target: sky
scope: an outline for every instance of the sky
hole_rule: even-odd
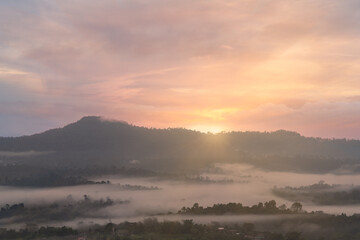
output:
[[[135,125],[160,128],[182,127],[204,131],[274,131],[280,129],[296,131],[303,135],[330,138],[351,138],[360,139],[360,0],[151,0],[1,0],[0,5],[0,136],[14,136],[27,135],[62,126],[88,115],[102,116],[109,119],[123,120]]]

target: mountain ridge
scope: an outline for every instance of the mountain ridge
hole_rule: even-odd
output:
[[[360,141],[355,140],[311,138],[302,136],[298,133],[282,130],[271,132],[224,132],[216,134],[199,132],[182,128],[174,128],[160,129],[135,126],[123,121],[106,120],[98,116],[86,116],[75,122],[60,128],[53,129],[33,135],[13,138],[0,138],[0,151],[39,151],[54,152],[50,155],[36,156],[37,159],[51,159],[58,164],[68,163],[83,165],[101,161],[102,164],[125,165],[135,159],[142,163],[143,167],[171,168],[175,169],[184,166],[195,168],[218,162],[227,163],[239,162],[252,164],[257,166],[279,170],[291,168],[310,171],[313,165],[318,170],[328,171],[341,168],[348,165],[355,166],[360,163]]]

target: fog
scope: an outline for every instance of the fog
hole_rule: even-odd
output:
[[[304,174],[284,172],[266,172],[247,165],[231,164],[222,165],[218,164],[212,169],[207,169],[201,176],[209,180],[216,180],[227,179],[233,182],[223,183],[214,181],[202,182],[169,179],[156,177],[146,178],[122,178],[115,176],[104,176],[96,180],[110,180],[111,184],[101,184],[51,188],[24,188],[0,187],[0,205],[20,203],[27,205],[38,205],[61,200],[70,195],[77,200],[82,199],[85,194],[94,200],[109,197],[113,200],[130,201],[125,204],[117,204],[93,213],[90,219],[76,219],[65,223],[73,226],[78,225],[81,221],[88,224],[92,223],[104,223],[110,220],[114,222],[141,220],[146,217],[156,216],[160,219],[172,220],[180,216],[167,215],[168,212],[176,213],[182,206],[190,207],[196,202],[203,206],[208,206],[218,203],[238,202],[244,205],[252,205],[274,199],[278,205],[285,204],[289,207],[293,203],[272,195],[271,189],[275,186],[300,186],[313,184],[322,180],[329,184],[357,184],[360,180],[360,175],[341,175],[327,174],[323,175],[313,174]],[[316,206],[304,203],[304,209],[308,211],[316,211],[321,210],[328,213],[340,214],[344,213],[348,214],[359,213],[360,205],[344,206]],[[187,219],[191,218],[202,223],[210,223],[214,221],[241,221],[245,219],[249,220],[249,216],[216,216],[208,217],[181,216],[180,219]],[[159,189],[147,190],[129,190],[122,188],[124,184],[137,185],[148,187],[156,187]],[[254,218],[269,219],[276,216],[253,216]],[[53,222],[54,226],[63,222]]]
[[[191,219],[196,223],[203,224],[214,224],[218,223],[229,224],[241,224],[250,222],[254,223],[265,223],[271,221],[277,221],[289,219],[294,219],[298,217],[297,215],[232,215],[234,216],[228,215],[221,216],[215,215],[200,216],[194,215],[189,216],[173,215],[154,215],[149,218],[155,218],[159,221],[180,221]],[[115,223],[120,223],[125,221],[134,222],[138,222],[142,221],[147,218],[143,216],[139,216],[135,217],[125,217],[103,218],[79,218],[72,221],[68,221],[48,222],[47,225],[50,226],[54,226],[58,227],[66,225],[75,228],[80,228],[90,226],[96,224],[104,225],[110,222]],[[21,228],[22,224],[12,224],[11,227],[16,228]]]
[[[44,155],[52,153],[51,151],[24,151],[20,152],[18,151],[14,152],[10,151],[0,151],[0,157],[7,157],[11,158],[12,157],[28,157]]]

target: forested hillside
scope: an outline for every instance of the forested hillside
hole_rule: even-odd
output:
[[[234,162],[251,164],[261,168],[273,170],[305,172],[334,172],[343,173],[359,171],[360,155],[360,141],[356,140],[307,138],[297,133],[281,130],[274,132],[225,132],[217,134],[205,133],[184,129],[158,129],[139,127],[122,122],[104,120],[99,117],[85,117],[80,120],[64,127],[29,136],[10,138],[0,138],[0,159],[4,163],[37,162],[42,165],[73,166],[87,166],[97,164],[104,166],[135,166],[152,170],[171,171],[184,171],[198,169],[213,163],[230,163]]]

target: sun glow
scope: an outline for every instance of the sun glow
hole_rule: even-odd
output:
[[[211,133],[216,134],[227,130],[225,128],[221,126],[211,125],[196,125],[189,128],[196,131],[199,131],[205,133]]]

